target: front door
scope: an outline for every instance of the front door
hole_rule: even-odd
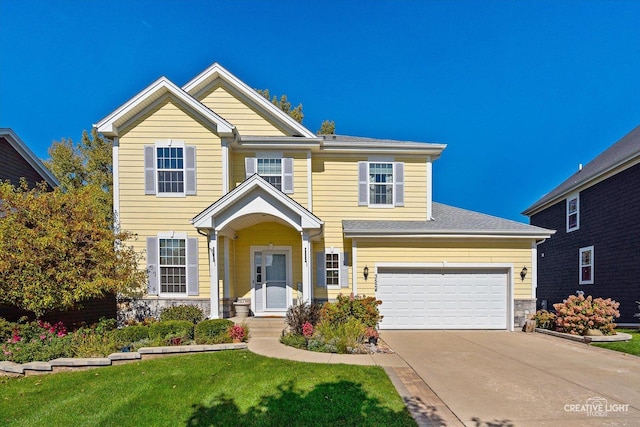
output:
[[[288,254],[286,251],[267,250],[254,252],[254,272],[253,277],[255,301],[255,311],[257,314],[262,313],[285,312],[288,306],[288,292],[287,288],[288,276]]]

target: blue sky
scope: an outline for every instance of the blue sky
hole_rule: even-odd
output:
[[[335,120],[338,134],[443,143],[449,145],[434,166],[434,199],[439,202],[524,222],[522,211],[640,123],[640,1],[223,1],[42,1],[0,0],[0,127],[11,127],[43,159],[52,141],[64,138],[80,139],[80,134],[162,75],[181,86],[216,61],[254,88],[266,88],[304,106],[304,124],[315,132],[324,118]]]

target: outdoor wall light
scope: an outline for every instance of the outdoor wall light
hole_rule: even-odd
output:
[[[527,274],[528,270],[525,265],[520,272],[520,276],[522,280],[523,282]]]
[[[365,282],[367,279],[369,274],[369,270],[367,266],[365,266],[363,270],[363,274]]]

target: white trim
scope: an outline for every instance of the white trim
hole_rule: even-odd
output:
[[[578,275],[580,285],[587,284],[594,284],[595,275],[595,271],[594,258],[595,258],[594,247],[592,244],[591,246],[583,247],[579,249],[579,258],[578,262],[579,270],[579,277]],[[582,280],[582,268],[584,267],[582,263],[582,254],[585,252],[591,252],[590,259],[591,263],[588,265],[591,269],[591,280]]]
[[[444,261],[439,263],[414,263],[390,262],[376,263],[374,267],[374,273],[377,278],[379,268],[410,268],[433,269],[475,269],[498,270],[506,270],[507,274],[507,294],[506,309],[507,313],[506,326],[508,331],[514,331],[514,268],[513,264],[503,263],[451,263]]]
[[[352,257],[351,255],[352,261],[352,290],[354,294],[356,296],[358,291],[357,286],[357,279],[358,275],[357,268],[357,240],[353,239],[352,242]],[[375,275],[374,278],[375,280]]]
[[[221,142],[222,154],[222,195],[229,193],[230,167],[229,144],[226,138],[222,138]]]
[[[308,195],[307,208],[309,211],[313,211],[313,204],[312,181],[312,156],[311,151],[307,151],[307,189]]]
[[[329,290],[337,290],[341,289],[341,283],[342,278],[341,275],[341,265],[344,261],[343,262],[343,257],[341,251],[336,251],[334,247],[325,248],[324,254],[325,254],[324,262],[325,276],[325,282],[323,287]],[[330,285],[327,283],[328,277],[327,278],[326,257],[328,254],[333,255],[338,255],[338,264],[337,268],[338,272],[338,285]]]
[[[426,220],[428,221],[433,220],[432,210],[433,204],[433,190],[432,169],[432,165],[431,156],[427,156],[426,167]]]
[[[536,299],[537,293],[537,271],[538,267],[537,256],[537,246],[538,246],[537,242],[533,241],[531,245],[531,273],[530,271],[532,285],[531,288],[531,297]]]
[[[302,290],[302,300],[306,302],[313,302],[313,286],[312,284],[313,280],[312,276],[313,272],[311,263],[313,258],[312,256],[310,238],[308,231],[303,231],[301,234],[302,243],[301,247],[302,251]]]
[[[566,197],[565,207],[566,209],[566,231],[567,233],[579,230],[580,226],[580,193],[574,193]],[[576,215],[576,226],[570,229],[569,222],[569,217],[574,214]],[[569,209],[570,205],[570,202],[575,199],[576,201],[576,212],[571,215]]]
[[[112,186],[114,225],[115,230],[120,231],[119,221],[120,215],[120,195],[119,172],[119,138],[115,136],[113,140],[112,151],[112,177],[113,179]]]
[[[208,250],[207,257],[209,261],[210,279],[210,303],[211,307],[210,318],[215,319],[223,317],[220,311],[221,308],[219,298],[218,272],[217,265],[217,232],[214,230],[210,230],[208,237]]]
[[[223,298],[230,298],[230,258],[229,260],[230,252],[230,239],[228,236],[224,236],[223,244],[224,256],[224,273],[223,294]]]

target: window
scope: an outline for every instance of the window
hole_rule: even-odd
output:
[[[145,194],[179,197],[196,194],[196,186],[195,147],[186,145],[181,141],[166,140],[157,142],[153,145],[144,146],[145,186]]]
[[[325,257],[326,285],[329,286],[339,286],[340,284],[339,277],[340,279],[340,270],[339,253],[327,253]]]
[[[266,153],[258,157],[249,157],[245,158],[245,176],[247,179],[256,173],[276,188],[281,191],[288,194],[294,193],[293,182],[293,158],[282,157],[280,153],[273,155],[273,153]]]
[[[566,222],[567,232],[570,232],[579,229],[579,195],[575,194],[567,198],[566,205]]]
[[[183,147],[156,147],[157,171],[157,189],[158,193],[184,193],[184,168]]]
[[[594,249],[593,245],[588,247],[584,247],[579,250],[579,263],[580,267],[579,276],[579,284],[594,284]]]
[[[358,162],[358,204],[362,206],[385,207],[400,206],[404,206],[404,163],[400,162]]]
[[[160,293],[186,293],[186,247],[184,239],[171,239],[159,238],[159,255]]]
[[[257,158],[257,173],[273,186],[282,191],[282,159],[278,158]]]

